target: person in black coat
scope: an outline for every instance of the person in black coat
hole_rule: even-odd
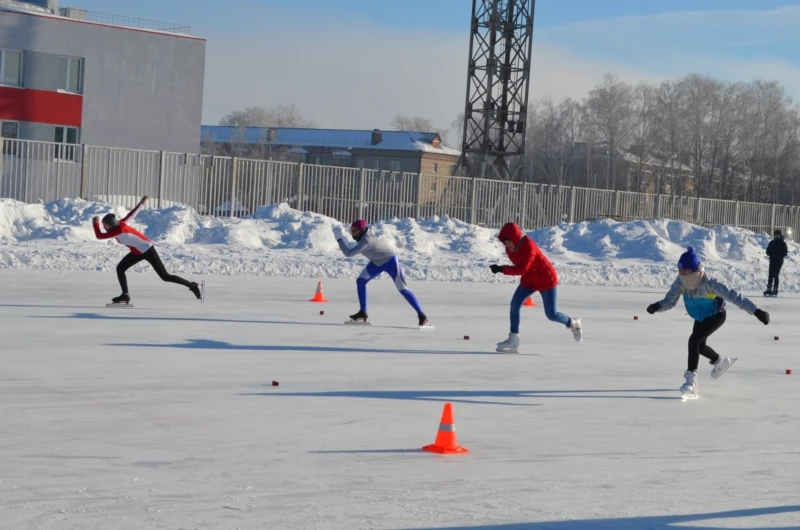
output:
[[[784,260],[788,253],[788,248],[780,229],[776,229],[774,233],[774,239],[767,245],[766,254],[770,259],[768,285],[767,289],[764,293],[765,296],[777,296],[779,284],[779,276]]]

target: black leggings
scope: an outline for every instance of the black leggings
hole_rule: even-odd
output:
[[[709,359],[712,365],[716,363],[720,356],[710,347],[706,345],[706,341],[710,335],[717,331],[725,322],[727,313],[723,311],[700,322],[695,321],[692,334],[689,339],[688,348],[688,370],[693,371],[697,370],[699,362],[699,356],[701,355]]]
[[[779,287],[779,277],[780,273],[783,263],[782,261],[776,262],[771,261],[769,267],[769,271],[768,288],[772,289],[774,283],[774,290],[777,291]]]
[[[184,279],[178,276],[169,274],[157,253],[154,247],[150,247],[146,252],[139,254],[130,253],[125,256],[117,266],[116,270],[123,293],[128,294],[128,286],[125,272],[130,268],[143,260],[147,261],[157,273],[163,281],[175,283],[191,288],[191,283]]]

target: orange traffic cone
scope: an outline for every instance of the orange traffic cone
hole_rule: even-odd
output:
[[[327,303],[328,301],[324,296],[322,288],[322,284],[321,280],[318,284],[316,291],[313,298],[309,300],[310,302],[321,303]]]
[[[523,306],[527,306],[536,307],[536,304],[533,302],[532,297],[528,297],[523,304]]]
[[[453,412],[451,403],[445,403],[440,424],[434,444],[423,447],[423,450],[442,454],[467,453],[468,449],[462,447],[457,444],[457,438],[455,428]]]

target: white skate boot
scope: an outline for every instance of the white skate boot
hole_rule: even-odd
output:
[[[712,368],[711,376],[713,379],[717,379],[723,375],[726,371],[737,359],[726,356],[720,356],[713,369]]]
[[[699,397],[698,393],[697,376],[696,371],[686,371],[684,375],[685,379],[685,383],[680,387],[681,397],[684,400],[692,399],[696,399]]]
[[[500,353],[519,353],[519,347],[520,341],[518,333],[509,333],[509,338],[505,341],[497,343],[496,351]]]
[[[570,327],[568,328],[573,334],[575,340],[580,343],[582,342],[582,331],[581,316],[576,318],[572,318]]]

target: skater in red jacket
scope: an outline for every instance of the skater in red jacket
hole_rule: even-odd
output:
[[[120,243],[128,247],[131,251],[121,260],[116,269],[118,278],[122,291],[121,295],[112,299],[113,304],[128,304],[130,300],[126,275],[127,270],[143,260],[149,263],[163,281],[175,283],[185,286],[200,300],[201,295],[198,283],[188,281],[178,276],[169,274],[150,240],[144,235],[128,225],[127,221],[132,219],[141,206],[146,202],[149,196],[144,196],[134,209],[129,212],[124,218],[117,220],[115,214],[109,213],[103,217],[102,222],[105,233],[100,231],[100,217],[92,218],[94,231],[98,240],[114,238]]]
[[[520,284],[512,298],[510,312],[510,332],[508,340],[498,343],[497,352],[518,352],[519,340],[520,310],[524,301],[537,291],[541,294],[546,316],[549,320],[563,324],[572,332],[576,341],[582,342],[582,330],[580,317],[574,319],[557,311],[557,294],[558,276],[553,266],[534,241],[527,237],[515,223],[506,223],[500,231],[498,237],[506,247],[506,253],[513,265],[509,266],[491,265],[491,272],[512,276],[521,276]]]

